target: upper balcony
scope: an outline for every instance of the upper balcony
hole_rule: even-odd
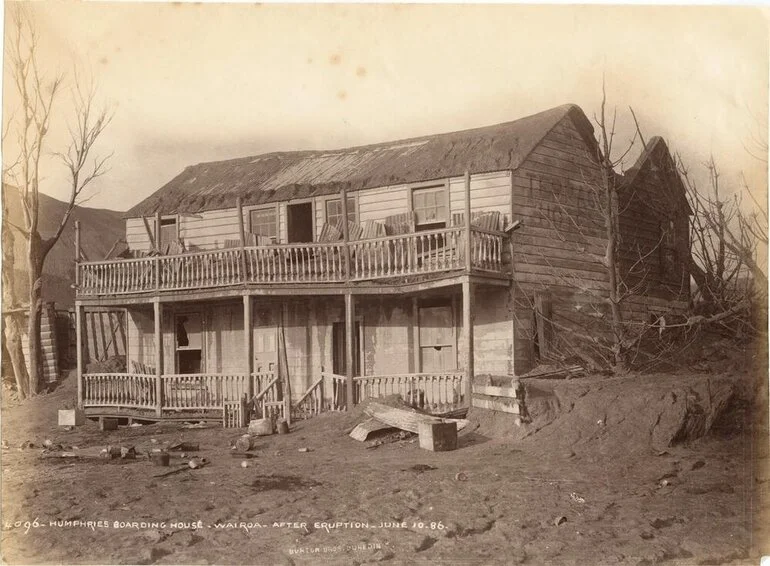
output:
[[[214,289],[249,285],[273,286],[301,284],[322,285],[347,284],[365,282],[388,284],[403,282],[405,277],[429,274],[437,275],[459,271],[504,276],[507,272],[509,238],[505,233],[473,226],[454,226],[434,230],[345,242],[286,244],[259,246],[242,246],[168,255],[157,255],[133,259],[78,262],[76,268],[76,294],[78,299],[141,294],[152,295],[191,290]]]

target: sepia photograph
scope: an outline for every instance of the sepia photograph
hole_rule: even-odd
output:
[[[2,341],[0,558],[4,564],[503,565],[770,565],[770,430],[768,359],[768,8],[747,6],[109,2],[63,0],[5,1],[2,12]]]

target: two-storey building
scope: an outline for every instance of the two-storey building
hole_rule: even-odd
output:
[[[530,370],[546,352],[546,336],[538,337],[537,306],[547,292],[550,316],[567,316],[589,299],[568,282],[576,277],[599,293],[607,290],[602,221],[592,207],[591,186],[599,177],[593,128],[579,107],[566,105],[508,123],[458,132],[340,150],[284,152],[192,165],[126,214],[127,257],[102,261],[78,261],[76,288],[79,341],[84,308],[125,308],[127,324],[127,369],[122,374],[88,374],[78,365],[80,403],[91,413],[157,418],[210,414],[245,395],[263,412],[284,411],[290,402],[309,411],[348,406],[367,396],[397,392],[435,411],[467,404],[473,374],[512,375]],[[642,299],[640,309],[665,309],[686,299],[686,293],[663,294],[654,292],[661,284],[685,278],[681,256],[664,270]],[[687,211],[681,207],[668,210],[672,222],[686,223]],[[635,171],[644,170],[654,151],[641,157]],[[645,226],[664,225],[640,211]],[[682,190],[662,182],[656,191]]]

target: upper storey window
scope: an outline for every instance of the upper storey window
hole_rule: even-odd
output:
[[[415,215],[415,222],[417,230],[424,229],[440,228],[446,226],[448,214],[448,207],[446,191],[446,186],[439,186],[416,188],[412,190],[412,208]]]
[[[343,215],[341,198],[327,200],[325,204],[326,210],[326,222],[331,225],[340,225],[340,221]],[[348,222],[356,223],[356,216],[355,197],[347,197],[347,216]]]
[[[263,209],[250,210],[250,233],[267,238],[274,244],[277,240],[277,216],[275,207]]]

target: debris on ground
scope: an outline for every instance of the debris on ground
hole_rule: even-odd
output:
[[[170,457],[168,452],[154,452],[150,454],[150,458],[153,463],[158,466],[165,466],[163,467],[169,466],[170,461]]]
[[[415,464],[415,465],[402,469],[402,471],[413,471],[419,474],[428,471],[437,470],[438,468],[434,466],[426,464]]]
[[[311,449],[307,447],[303,447],[298,449],[298,452],[305,453],[311,452]]]
[[[580,504],[585,503],[585,499],[574,492],[573,491],[570,495],[570,499],[575,502]]]
[[[233,449],[237,450],[240,452],[247,452],[257,447],[257,438],[249,434],[244,434],[237,439],[234,444]]]
[[[468,479],[468,475],[464,472],[459,472],[455,474],[455,480],[460,481],[467,481]]]
[[[167,450],[172,451],[191,452],[200,450],[199,443],[185,442],[179,442],[169,446]]]
[[[192,469],[196,469],[200,468],[204,466],[209,462],[206,458],[191,458],[188,462],[188,466]]]
[[[250,421],[248,428],[249,434],[259,436],[265,436],[273,434],[273,421],[267,417],[262,419],[254,419]]]

